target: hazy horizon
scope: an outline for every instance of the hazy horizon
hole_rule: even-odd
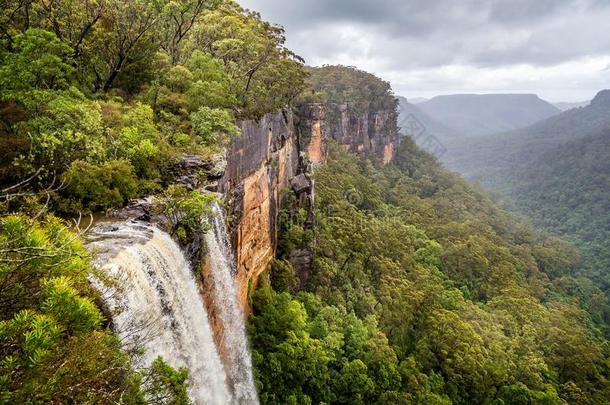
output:
[[[588,98],[580,100],[569,100],[557,99],[559,100],[547,99],[539,94],[525,91],[512,91],[502,92],[502,93],[493,91],[485,92],[466,91],[462,92],[452,92],[448,91],[435,93],[433,92],[418,94],[419,93],[413,93],[406,95],[395,92],[395,95],[407,98],[410,103],[413,100],[424,99],[429,100],[437,96],[456,95],[477,95],[500,94],[535,94],[543,100],[553,104],[560,103],[579,103],[591,101],[597,93],[597,91]]]

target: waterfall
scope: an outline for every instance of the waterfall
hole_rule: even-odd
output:
[[[215,343],[205,307],[197,284],[183,253],[169,235],[151,225],[137,222],[125,222],[117,224],[99,225],[91,231],[89,247],[98,254],[96,263],[105,275],[116,281],[116,287],[106,287],[97,277],[91,276],[92,283],[102,291],[103,297],[111,311],[114,328],[127,352],[141,346],[146,351],[136,358],[136,367],[148,367],[157,356],[162,356],[172,367],[186,367],[189,372],[189,395],[195,404],[212,404],[225,405],[233,402],[227,386],[225,373]]]
[[[212,229],[206,235],[206,243],[211,271],[211,280],[213,284],[213,296],[222,325],[222,340],[227,350],[228,363],[227,372],[229,380],[232,384],[235,403],[242,405],[258,404],[257,393],[252,373],[252,365],[248,342],[246,335],[244,316],[242,308],[239,302],[234,278],[236,271],[230,243],[225,227],[225,220],[223,210],[215,203],[211,220]]]

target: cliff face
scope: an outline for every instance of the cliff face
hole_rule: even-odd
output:
[[[221,189],[225,194],[229,211],[229,229],[232,236],[237,268],[237,280],[241,301],[245,306],[247,299],[248,287],[251,283],[255,285],[258,277],[267,267],[274,255],[276,247],[277,215],[280,204],[281,191],[290,185],[290,180],[297,175],[300,166],[297,140],[292,114],[286,111],[267,115],[258,123],[250,121],[240,123],[241,136],[234,141],[227,156],[227,168],[221,183]]]
[[[309,104],[301,107],[299,111],[301,134],[301,143],[303,150],[307,151],[309,160],[315,164],[324,162],[328,140],[332,140],[351,152],[360,153],[372,158],[380,160],[384,163],[389,163],[392,159],[398,145],[397,114],[393,111],[384,110],[372,111],[356,111],[348,104],[333,104],[329,105],[317,104]]]
[[[364,154],[385,163],[391,162],[398,143],[398,135],[396,127],[396,114],[392,111],[356,112],[347,105],[332,105],[310,104],[302,107],[295,113],[287,111],[267,115],[259,122],[246,121],[241,123],[241,136],[234,141],[227,155],[227,167],[220,186],[229,208],[229,229],[232,236],[237,268],[237,281],[242,304],[247,307],[248,289],[256,286],[259,275],[266,270],[276,251],[277,243],[277,220],[282,201],[287,192],[295,193],[299,203],[311,207],[313,191],[307,174],[313,165],[325,163],[328,141],[333,140],[348,150]],[[301,257],[301,262],[308,262]]]

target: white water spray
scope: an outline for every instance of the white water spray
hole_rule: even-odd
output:
[[[225,227],[225,222],[223,210],[215,204],[213,208],[213,214],[211,220],[212,229],[207,233],[205,238],[211,267],[211,277],[213,285],[214,297],[218,313],[222,323],[222,339],[227,350],[228,364],[227,374],[232,384],[235,403],[241,405],[254,405],[259,403],[252,373],[252,363],[246,334],[243,310],[238,301],[237,290],[234,278],[236,271],[230,243]]]
[[[125,222],[120,224],[102,225],[92,230],[90,247],[100,254],[96,263],[106,275],[117,280],[117,288],[104,288],[99,280],[91,279],[103,292],[103,298],[111,309],[114,327],[126,350],[142,347],[147,351],[138,359],[137,367],[147,367],[160,355],[173,367],[186,367],[189,372],[189,394],[195,404],[227,405],[233,402],[227,386],[225,373],[214,341],[205,306],[193,274],[182,252],[170,236],[149,224],[134,222]],[[241,346],[234,349],[241,352]]]

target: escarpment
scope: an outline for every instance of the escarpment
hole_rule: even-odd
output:
[[[306,104],[299,108],[299,113],[301,132],[301,144],[312,163],[323,163],[325,159],[325,146],[330,139],[350,152],[361,153],[372,158],[380,160],[384,163],[389,163],[392,159],[398,144],[397,116],[394,110],[368,110],[360,111],[349,104]]]
[[[224,193],[229,211],[229,228],[235,252],[238,292],[242,304],[246,303],[249,282],[255,284],[258,276],[264,270],[274,256],[277,237],[277,215],[280,204],[282,190],[289,187],[291,179],[303,171],[303,164],[299,152],[293,114],[284,111],[267,115],[259,122],[245,121],[240,124],[241,136],[234,141],[227,155],[227,168],[221,183],[221,189]]]
[[[229,212],[229,229],[235,253],[238,293],[243,306],[247,306],[248,290],[256,286],[258,278],[274,257],[277,248],[278,214],[288,193],[293,193],[299,208],[306,208],[311,211],[313,204],[313,186],[308,176],[314,166],[325,162],[328,143],[334,142],[349,151],[362,154],[385,163],[392,160],[399,141],[395,110],[383,110],[359,111],[347,104],[305,104],[292,111],[284,110],[274,114],[268,114],[258,122],[246,121],[240,123],[241,136],[234,140],[227,155],[227,167],[219,189],[224,193]],[[301,268],[312,262],[302,253],[295,259]]]

